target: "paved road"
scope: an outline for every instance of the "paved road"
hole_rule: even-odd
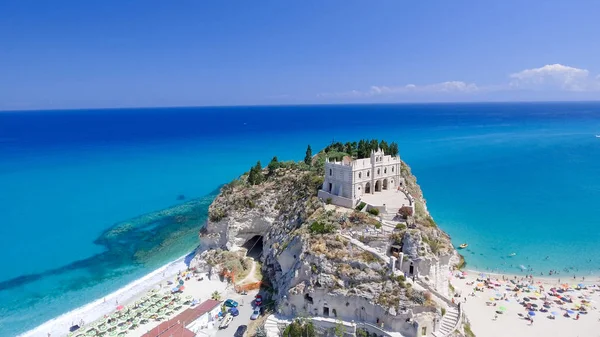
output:
[[[228,297],[238,302],[239,304],[238,309],[240,313],[239,316],[235,317],[226,329],[218,330],[215,337],[233,337],[236,330],[240,325],[248,325],[250,321],[250,317],[253,311],[252,302],[255,296],[258,292],[256,289],[255,291],[251,291],[246,295],[240,295],[238,294]],[[226,300],[227,298],[223,299]]]

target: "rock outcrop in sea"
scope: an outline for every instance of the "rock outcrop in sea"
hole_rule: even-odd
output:
[[[405,336],[420,336],[424,330],[428,336],[439,327],[442,315],[448,305],[448,275],[458,259],[448,235],[439,229],[429,214],[420,188],[407,165],[402,162],[402,173],[407,191],[415,200],[415,213],[390,228],[390,223],[369,213],[330,205],[315,196],[323,181],[323,172],[318,161],[325,153],[320,153],[314,158],[312,166],[301,163],[277,163],[260,171],[260,184],[249,184],[247,174],[222,187],[221,191],[209,208],[209,219],[200,234],[200,252],[190,265],[216,276],[225,266],[214,262],[216,252],[253,249],[257,242],[263,243],[259,258],[265,283],[270,287],[277,312],[283,316],[304,317],[311,316],[330,317],[346,321],[362,322],[400,333]]]

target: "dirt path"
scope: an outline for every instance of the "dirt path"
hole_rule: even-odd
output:
[[[238,286],[239,285],[246,283],[252,283],[260,281],[256,279],[255,274],[256,265],[256,261],[253,260],[251,269],[247,276],[243,279],[237,282]]]

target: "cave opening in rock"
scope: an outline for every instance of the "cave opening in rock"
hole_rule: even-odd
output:
[[[260,235],[255,235],[243,244],[242,247],[247,249],[247,256],[257,260],[261,257],[263,249],[263,237]]]

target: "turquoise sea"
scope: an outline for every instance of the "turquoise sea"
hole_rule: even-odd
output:
[[[600,103],[509,103],[487,104],[336,105],[324,106],[183,108],[0,112],[0,243],[2,250],[0,277],[0,336],[14,336],[109,293],[195,248],[197,232],[206,216],[206,208],[220,185],[240,175],[258,160],[265,164],[275,155],[281,160],[301,160],[308,143],[316,150],[334,141],[350,141],[362,138],[376,138],[399,142],[401,157],[410,164],[426,196],[431,213],[442,228],[452,235],[454,244],[470,243],[464,252],[470,268],[520,273],[519,264],[533,269],[535,275],[555,268],[563,275],[600,273],[600,137]],[[170,213],[156,216],[152,212],[189,201],[194,212],[184,220]]]

